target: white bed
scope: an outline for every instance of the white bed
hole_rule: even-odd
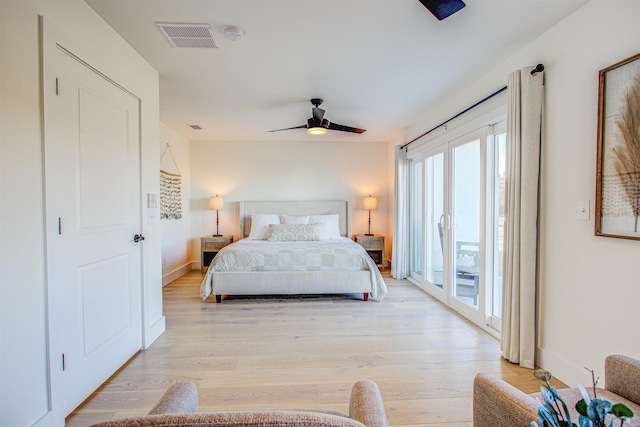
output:
[[[317,294],[360,294],[363,299],[382,300],[386,293],[386,287],[378,269],[364,249],[347,237],[351,234],[349,204],[345,201],[243,201],[239,205],[240,233],[243,239],[222,249],[210,265],[201,287],[201,296],[203,300],[214,294],[217,302],[221,302],[223,295],[294,295]],[[272,240],[278,231],[287,228],[306,229],[316,233],[320,227],[322,240],[316,241],[317,234],[311,239],[300,241],[263,241],[270,235]],[[296,223],[298,219],[304,220],[310,215],[307,225],[292,225],[272,226],[264,236],[258,227],[261,220],[276,224],[275,218]],[[338,221],[336,225],[323,223],[327,218]],[[253,230],[251,222],[252,214],[255,220]]]

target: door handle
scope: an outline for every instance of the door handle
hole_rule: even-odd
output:
[[[450,231],[451,227],[451,218],[449,214],[444,214],[444,213],[440,216],[439,223],[443,230],[445,230]]]
[[[136,234],[133,241],[136,243],[137,243],[141,241],[145,240],[145,238],[144,236],[140,234]]]

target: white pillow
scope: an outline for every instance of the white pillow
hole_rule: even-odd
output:
[[[320,223],[316,223],[314,224],[273,224],[269,225],[270,234],[267,240],[270,241],[315,241],[320,240]]]
[[[284,215],[280,215],[281,223],[282,224],[309,224],[309,222],[310,216],[296,216]]]
[[[251,214],[251,229],[249,234],[248,239],[257,240],[266,240],[269,236],[269,224],[280,224],[280,215],[276,214]]]
[[[332,240],[341,239],[339,227],[339,214],[328,214],[326,215],[311,215],[309,219],[309,224],[319,223],[321,224],[320,229],[320,240]]]

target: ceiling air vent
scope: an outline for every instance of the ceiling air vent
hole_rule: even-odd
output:
[[[180,48],[199,48],[218,49],[219,45],[215,39],[210,25],[206,24],[188,24],[166,23],[155,23],[169,41],[173,47]]]

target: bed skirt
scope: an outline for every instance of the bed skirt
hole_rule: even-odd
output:
[[[360,271],[281,271],[267,272],[263,271],[257,272],[211,272],[213,286],[212,293],[217,298],[222,295],[285,295],[320,294],[335,294],[372,293],[372,275],[370,271],[364,270]]]

